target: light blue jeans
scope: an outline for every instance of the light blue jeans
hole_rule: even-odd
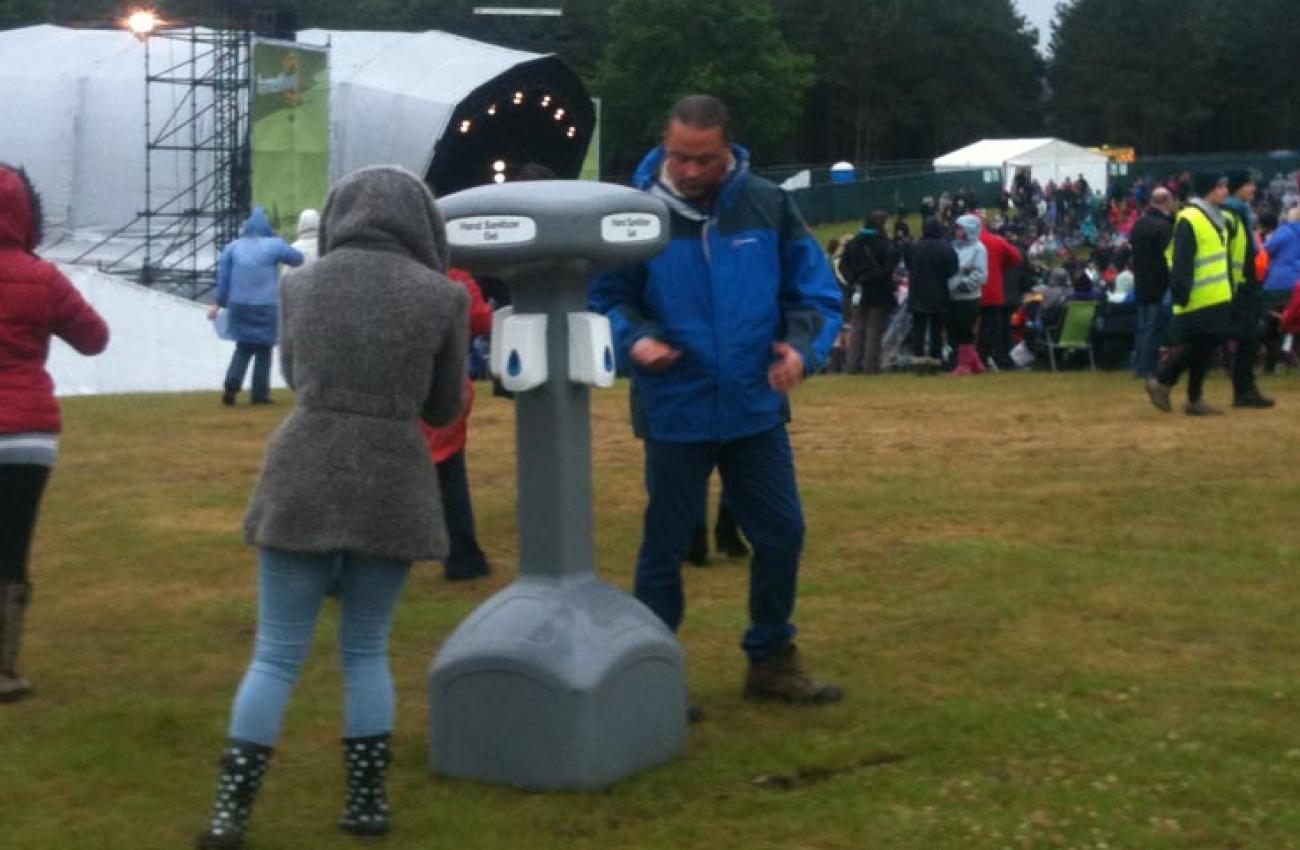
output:
[[[346,695],[346,737],[362,737],[392,732],[394,724],[395,692],[388,657],[388,640],[394,609],[410,569],[410,563],[343,552],[322,555],[259,549],[260,583],[259,618],[253,659],[236,694],[229,732],[230,737],[267,746],[276,744],[291,692],[310,649],[316,622],[328,589],[336,577],[342,584],[339,644]]]

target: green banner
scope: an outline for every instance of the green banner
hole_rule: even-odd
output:
[[[322,211],[329,185],[329,89],[327,48],[303,46],[288,42],[255,40],[252,55],[253,76],[251,113],[252,203],[264,208],[276,233],[289,240],[295,239],[298,214],[306,207]]]
[[[596,118],[586,155],[580,173],[580,179],[599,181],[601,172],[601,98],[592,98]]]

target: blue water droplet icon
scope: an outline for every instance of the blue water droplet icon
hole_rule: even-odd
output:
[[[522,370],[522,366],[521,359],[517,350],[511,350],[508,360],[507,367],[507,372],[509,376],[514,377],[518,376]]]

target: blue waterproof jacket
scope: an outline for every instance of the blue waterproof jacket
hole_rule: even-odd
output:
[[[304,261],[303,255],[284,240],[274,235],[267,216],[261,207],[256,207],[246,221],[241,237],[224,248],[219,259],[215,303],[229,310],[229,336],[233,341],[261,345],[273,345],[277,342],[278,322],[279,274],[278,263],[299,267]]]
[[[1300,222],[1289,222],[1284,224],[1270,236],[1266,244],[1266,249],[1269,255],[1269,271],[1263,286],[1267,290],[1291,292],[1300,280]]]
[[[774,358],[773,343],[784,340],[801,354],[807,376],[822,368],[842,324],[840,292],[825,254],[808,230],[791,197],[777,186],[749,172],[747,150],[733,144],[735,167],[707,213],[675,193],[660,177],[664,158],[662,146],[649,153],[636,171],[636,187],[662,198],[671,208],[670,241],[665,251],[647,263],[599,274],[589,288],[589,308],[610,318],[619,360],[630,367],[633,379],[633,420],[637,435],[670,442],[726,441],[762,432],[789,420],[787,397],[769,387],[767,373]],[[641,369],[629,357],[632,344],[647,336],[676,347],[683,355],[672,367],[654,374]]]

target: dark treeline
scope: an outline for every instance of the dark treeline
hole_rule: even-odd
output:
[[[472,14],[482,0],[295,0],[300,28],[440,30],[532,51],[560,53],[585,76],[604,103],[606,169],[625,174],[658,133],[660,117],[679,93],[712,90],[733,104],[740,134],[761,163],[926,159],[979,138],[1047,133],[1080,143],[1134,146],[1143,154],[1290,148],[1300,145],[1300,90],[1286,61],[1300,37],[1296,0],[1065,0],[1052,35],[1050,59],[1037,54],[1037,34],[1008,0],[528,0],[532,5],[563,6],[563,17],[493,18]],[[0,28],[43,22],[103,25],[124,13],[122,0],[0,0]],[[203,20],[218,6],[216,0],[161,0],[160,10],[178,19]]]

